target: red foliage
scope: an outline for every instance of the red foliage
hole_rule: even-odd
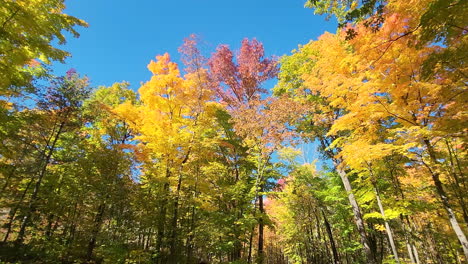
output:
[[[244,39],[234,62],[234,55],[227,45],[220,45],[209,61],[212,78],[215,83],[215,89],[221,100],[233,107],[237,107],[243,104],[248,104],[251,100],[260,98],[261,93],[265,93],[268,91],[261,87],[262,83],[275,77],[278,73],[277,60],[274,58],[264,58],[264,51],[263,44],[254,39],[250,41],[248,39]]]

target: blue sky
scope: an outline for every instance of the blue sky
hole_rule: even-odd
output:
[[[210,54],[220,44],[228,44],[231,48],[238,49],[243,38],[255,38],[264,43],[266,54],[279,56],[290,53],[297,45],[307,43],[310,39],[315,39],[325,31],[336,32],[336,25],[335,21],[326,21],[323,16],[314,15],[312,10],[303,7],[305,0],[239,0],[235,1],[217,0],[181,0],[177,1],[149,0],[66,0],[66,13],[81,18],[90,24],[89,28],[79,28],[81,35],[79,39],[68,38],[68,43],[62,47],[73,55],[66,60],[66,64],[55,63],[52,67],[57,75],[63,74],[66,70],[72,67],[90,78],[93,86],[106,85],[125,80],[130,82],[133,89],[137,90],[141,82],[148,81],[150,74],[146,66],[156,55],[169,52],[174,61],[178,62],[177,48],[182,44],[183,39],[193,33],[199,35],[205,42],[205,53]],[[275,84],[269,82],[267,87]]]

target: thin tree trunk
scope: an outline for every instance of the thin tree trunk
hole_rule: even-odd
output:
[[[255,229],[253,226],[252,228],[249,240],[248,257],[248,262],[249,264],[252,263],[252,251],[253,241],[254,229]]]
[[[60,123],[60,125],[51,146],[47,145],[48,150],[48,154],[47,154],[43,165],[39,174],[38,180],[37,180],[29,203],[28,210],[24,218],[17,236],[16,243],[20,244],[23,243],[26,228],[29,224],[32,215],[36,210],[36,204],[40,187],[43,179],[46,173],[47,168],[50,162],[50,160],[55,149],[56,144],[62,132],[65,123],[64,121]]]
[[[148,235],[146,237],[146,242],[144,242],[143,247],[144,250],[146,250],[150,247],[150,243],[152,240],[153,229],[154,228],[150,227],[148,233]],[[143,234],[143,238],[145,237]]]
[[[360,208],[354,195],[353,190],[350,183],[346,173],[344,170],[339,168],[339,163],[334,154],[331,150],[327,150],[329,146],[325,138],[321,137],[320,139],[322,149],[325,150],[326,155],[332,160],[335,167],[341,179],[345,189],[348,195],[348,199],[352,208],[354,219],[358,232],[360,236],[361,244],[363,245],[364,251],[368,264],[377,264],[376,256],[375,252],[371,249],[368,236],[367,236],[363,218],[361,213]]]
[[[374,185],[374,192],[375,192],[378,205],[380,212],[382,215],[384,219],[384,222],[386,231],[389,241],[391,248],[395,261],[395,262],[399,264],[400,262],[398,255],[398,253],[394,240],[391,228],[388,222],[385,218],[385,213],[380,197],[380,195],[377,188],[375,184]]]
[[[336,246],[330,224],[329,223],[323,210],[322,211],[321,209],[324,220],[324,222],[329,239],[333,255],[334,261],[335,264],[340,264],[338,252]]]
[[[415,258],[414,258],[411,246],[408,242],[407,240],[406,245],[410,259],[411,263],[416,263],[415,260]]]
[[[258,222],[259,220],[258,226],[259,224],[258,237],[258,249],[257,264],[263,264],[264,260],[264,251],[263,253],[264,247],[264,225],[263,216],[264,212],[263,195],[263,184],[261,184],[260,189],[260,195],[258,196],[259,202],[259,208],[260,216]]]
[[[416,247],[413,243],[412,246],[414,254],[415,260],[417,264],[420,264],[419,255]]]
[[[463,219],[464,219],[466,225],[468,225],[468,210],[465,201],[465,197],[466,195],[464,190],[462,190],[462,185],[455,166],[454,155],[448,140],[445,140],[449,154],[449,158],[451,170],[451,175],[453,179],[455,182],[454,187],[456,194],[457,197],[459,201],[459,204],[462,210]],[[460,175],[462,179],[464,175],[463,171],[460,171]]]
[[[405,238],[406,245],[411,262],[412,263],[420,264],[417,249],[413,242],[411,237],[413,234],[413,230],[411,226],[411,222],[407,216],[400,215],[400,217],[401,223]],[[387,163],[387,166],[395,189],[402,199],[402,200],[406,200],[406,198],[401,187],[401,185],[398,178],[393,172],[393,167],[391,166]],[[405,228],[405,220],[407,221],[408,229]]]
[[[195,226],[195,206],[192,206],[191,211],[191,217],[189,225],[189,235],[187,239],[187,244],[186,249],[187,259],[186,264],[190,264],[193,256],[193,242]]]
[[[240,229],[238,224],[237,223],[234,227],[234,232],[235,238],[233,251],[232,256],[232,261],[235,261],[240,260],[241,256],[242,249],[242,245],[240,241]],[[238,222],[241,217],[242,219],[242,206],[238,206],[240,205],[238,200],[234,200],[234,203],[233,210],[236,215],[236,223]],[[236,163],[235,168],[235,178],[234,185],[236,185],[239,180],[239,172]],[[239,207],[241,208],[238,210]]]
[[[412,263],[420,264],[419,259],[418,253],[416,248],[412,241],[411,236],[413,232],[412,228],[411,227],[409,218],[406,216],[401,216],[402,228],[405,236],[406,244],[406,245],[411,262]],[[405,226],[405,218],[406,219],[408,226],[408,230]]]
[[[171,236],[170,239],[170,257],[171,263],[176,263],[177,261],[177,252],[176,248],[177,236],[177,227],[179,200],[180,192],[182,181],[182,174],[180,173],[179,175],[177,187],[175,200],[174,203],[174,208],[172,222],[171,226],[172,230]]]
[[[194,246],[193,244],[193,240],[195,236],[194,231],[195,233],[196,225],[196,208],[193,204],[191,210],[191,216],[189,226],[189,235],[187,239],[187,262],[185,263],[189,264],[192,262]],[[199,166],[197,166],[196,169],[195,181],[193,193],[193,198],[197,198],[198,196],[198,184],[200,172],[199,170]]]
[[[46,228],[45,235],[47,239],[51,239],[50,238],[52,234],[52,226],[54,221],[55,215],[53,214],[49,214],[48,218],[47,216],[47,221],[48,223]]]
[[[70,235],[73,229],[75,224],[76,214],[78,207],[78,202],[75,202],[74,208],[73,209],[73,213],[71,209],[70,210],[68,213],[68,219],[72,219],[68,222],[70,223],[67,222],[64,229],[63,228],[62,236],[65,237],[67,236],[67,232],[68,233],[68,237],[65,243],[67,245],[69,245],[71,235]]]
[[[440,254],[440,252],[437,246],[437,243],[434,236],[433,237],[434,232],[432,228],[432,225],[430,221],[426,229],[426,233],[428,237],[430,249],[432,253],[433,262],[436,263],[440,264],[444,264],[443,260]]]
[[[3,242],[6,242],[8,239],[9,235],[11,232],[12,227],[16,213],[17,212],[25,197],[33,181],[33,179],[31,179],[23,192],[18,202],[15,207],[16,208],[11,209],[9,213],[7,227],[7,232],[6,232],[4,237]]]
[[[167,205],[166,207],[167,202],[167,198],[169,191],[169,184],[167,181],[163,186],[163,198],[161,202],[161,206],[160,213],[158,220],[158,234],[155,247],[156,253],[157,254],[154,259],[154,263],[157,264],[161,262],[162,246],[162,241],[163,237],[165,234],[165,227],[166,217]],[[166,180],[169,180],[170,175],[170,171],[169,164],[167,164],[166,171]]]

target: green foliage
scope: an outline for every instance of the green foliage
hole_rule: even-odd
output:
[[[69,15],[62,13],[65,5],[63,0],[3,0],[0,9],[0,54],[3,54],[0,58],[0,96],[6,96],[15,95],[15,87],[30,86],[29,82],[33,76],[40,73],[28,67],[39,67],[40,62],[49,63],[52,61],[63,61],[70,54],[55,47],[50,43],[56,39],[59,44],[65,44],[65,31],[76,37],[80,36],[75,29],[76,26],[88,26],[84,21]],[[39,59],[40,61],[33,62],[34,59]]]

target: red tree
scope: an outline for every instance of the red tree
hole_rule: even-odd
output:
[[[245,105],[254,99],[259,99],[262,93],[267,93],[267,90],[261,87],[262,83],[275,77],[278,73],[277,60],[274,58],[265,58],[263,44],[255,39],[252,40],[244,39],[240,49],[236,57],[236,61],[234,61],[234,55],[227,45],[220,45],[209,61],[211,76],[214,82],[215,89],[219,98],[233,108],[237,108],[241,105]]]

